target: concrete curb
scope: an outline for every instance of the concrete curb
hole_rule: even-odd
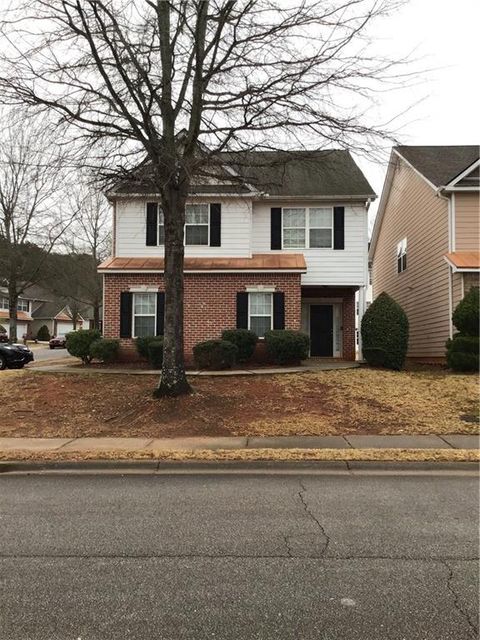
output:
[[[324,474],[357,475],[375,473],[392,475],[406,473],[426,474],[444,472],[478,474],[479,466],[474,462],[449,462],[437,461],[433,462],[363,461],[230,461],[195,461],[121,460],[92,460],[90,461],[52,461],[0,462],[0,475],[14,473],[22,474],[35,473],[102,473],[128,474],[130,473],[164,475],[175,474],[205,474],[214,473],[223,475],[242,473],[263,475],[274,474]]]

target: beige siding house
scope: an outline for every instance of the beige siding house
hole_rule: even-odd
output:
[[[393,148],[372,236],[369,258],[372,266],[373,296],[386,292],[402,305],[409,318],[410,332],[408,356],[415,359],[436,361],[444,358],[446,340],[455,331],[451,319],[453,309],[472,285],[478,286],[480,267],[480,177],[479,173],[480,155],[478,146],[401,146]]]

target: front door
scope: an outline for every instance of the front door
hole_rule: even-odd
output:
[[[310,329],[311,351],[311,356],[333,357],[333,305],[310,305]]]

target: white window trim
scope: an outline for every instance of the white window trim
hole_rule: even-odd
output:
[[[252,318],[251,309],[251,300],[250,293],[266,293],[270,294],[271,298],[270,315],[270,330],[273,330],[273,292],[263,290],[261,291],[258,290],[254,291],[250,291],[248,297],[248,329],[251,330],[251,316]],[[253,317],[266,317],[265,315],[257,314],[253,314]],[[264,336],[258,336],[258,340],[264,340]]]
[[[135,295],[139,295],[150,293],[154,293],[154,291],[137,291],[136,293],[134,292],[132,296],[132,326],[131,330],[132,338],[136,339],[138,337],[135,333],[135,321],[136,317],[154,317],[154,334],[152,335],[157,335],[156,330],[157,305],[157,296],[154,296],[155,310],[154,314],[135,314]]]
[[[210,247],[210,210],[211,206],[210,203],[200,202],[195,203],[187,203],[186,206],[191,205],[206,205],[208,209],[207,216],[207,223],[198,223],[194,224],[190,223],[185,223],[185,227],[184,231],[185,235],[185,246],[204,247],[202,246]],[[199,243],[187,244],[186,239],[186,230],[187,226],[199,227],[200,226],[207,226],[207,244]]]
[[[397,275],[399,275],[407,270],[408,266],[408,248],[407,237],[403,237],[397,244],[396,249],[396,260],[395,264],[396,270]],[[407,266],[403,269],[403,257],[407,258]],[[399,254],[399,249],[404,242],[406,244]],[[401,269],[398,268],[400,262]]]
[[[276,289],[274,285],[259,285],[255,286],[250,286],[245,287],[246,292],[249,293],[273,293],[277,290]]]
[[[291,206],[289,207],[282,207],[282,250],[288,250],[309,249],[322,251],[327,250],[332,250],[334,246],[334,206],[295,207]],[[285,227],[283,223],[283,213],[285,209],[305,209],[305,227]],[[310,209],[331,209],[331,227],[310,227]],[[328,247],[310,247],[310,229],[327,229],[331,230],[331,245]],[[305,232],[305,246],[289,247],[284,247],[284,229],[302,229],[304,228]]]

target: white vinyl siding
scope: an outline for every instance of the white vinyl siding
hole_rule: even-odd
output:
[[[367,284],[368,223],[366,207],[359,204],[346,204],[339,201],[329,204],[314,202],[306,204],[300,202],[291,204],[284,208],[292,209],[301,207],[321,210],[328,209],[332,210],[333,206],[345,206],[345,247],[342,251],[331,248],[283,248],[283,252],[304,254],[307,265],[307,273],[302,275],[302,285],[337,286],[362,286]],[[252,253],[271,253],[271,208],[284,205],[284,203],[259,202],[253,204]],[[316,224],[321,216],[318,215]]]
[[[251,227],[251,202],[237,198],[225,200],[217,198],[210,198],[209,202],[221,202],[222,206],[221,223],[222,229],[221,236],[222,244],[219,248],[206,245],[185,246],[185,257],[250,257]],[[117,201],[115,230],[116,234],[115,253],[116,257],[163,257],[164,246],[146,246],[146,202],[152,199],[138,199],[121,199]]]

